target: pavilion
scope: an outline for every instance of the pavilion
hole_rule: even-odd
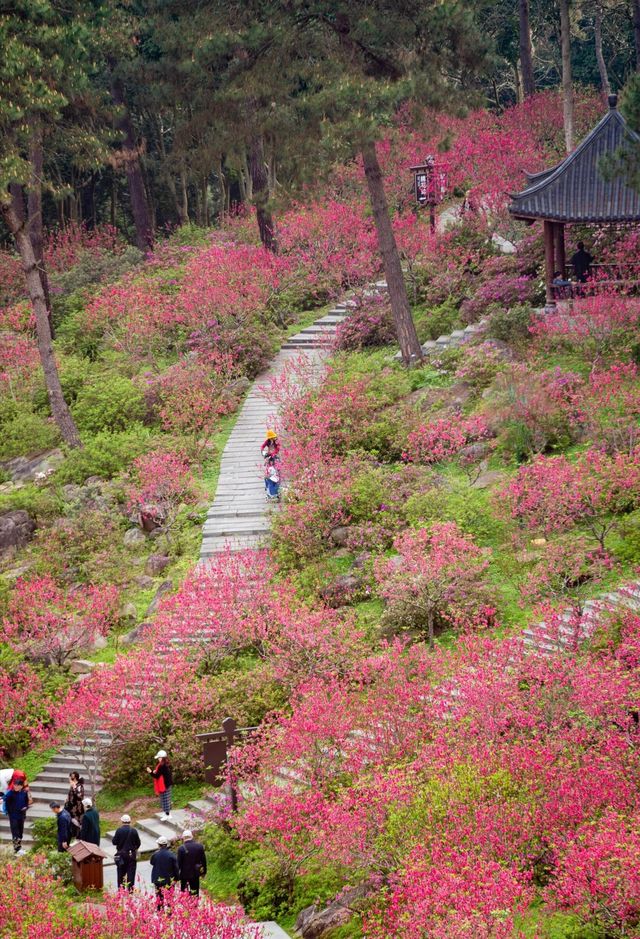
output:
[[[610,95],[608,112],[570,155],[553,168],[534,174],[527,174],[530,186],[513,196],[509,211],[514,218],[528,221],[543,220],[545,253],[545,277],[547,306],[555,305],[553,281],[555,270],[564,273],[566,264],[565,241],[565,228],[567,224],[594,225],[611,224],[627,224],[640,222],[640,194],[626,184],[621,175],[605,181],[600,168],[602,157],[612,156],[626,143],[640,144],[640,136],[630,129],[621,113],[617,109],[617,95]]]

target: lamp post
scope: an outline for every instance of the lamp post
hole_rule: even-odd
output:
[[[411,167],[414,174],[414,186],[415,200],[418,207],[429,206],[430,226],[432,232],[436,231],[436,205],[442,201],[446,192],[448,181],[448,165],[443,162],[437,160],[433,154],[428,154],[423,162]]]

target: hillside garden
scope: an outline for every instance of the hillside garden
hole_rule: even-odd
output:
[[[398,361],[390,306],[365,288],[381,274],[359,161],[338,166],[327,184],[281,212],[277,255],[258,244],[251,213],[230,214],[214,231],[184,225],[143,255],[109,228],[69,227],[46,240],[58,373],[84,447],[67,448],[51,418],[37,362],[33,320],[19,284],[17,257],[1,253],[0,511],[11,513],[21,535],[2,556],[0,673],[1,753],[6,765],[31,761],[60,742],[110,730],[101,805],[106,815],[141,798],[148,755],[161,743],[172,755],[179,795],[202,788],[204,766],[195,736],[230,715],[260,731],[234,753],[229,767],[240,787],[240,812],[232,817],[224,798],[202,833],[212,862],[206,886],[212,899],[241,904],[252,919],[276,919],[290,928],[303,910],[302,933],[345,939],[483,938],[610,939],[640,935],[638,788],[639,619],[633,606],[604,605],[597,629],[585,629],[589,603],[636,579],[640,554],[640,303],[632,297],[603,294],[576,300],[571,314],[541,315],[541,233],[516,227],[505,214],[505,191],[563,154],[561,102],[549,91],[495,116],[481,110],[462,118],[426,116],[420,131],[398,124],[379,149],[420,341],[472,324],[483,324],[473,342],[435,354],[408,370]],[[321,382],[314,381],[302,357],[267,388],[282,439],[286,499],[274,519],[270,549],[220,556],[204,569],[195,567],[204,516],[216,484],[220,453],[246,391],[290,331],[345,294],[356,304],[337,334]],[[48,873],[33,877],[38,855],[4,867],[0,915],[14,936],[158,936],[158,916],[144,905],[108,898],[106,914],[75,906]],[[477,192],[479,208],[434,236],[409,203],[406,169],[424,152],[427,138],[447,145],[455,207],[467,191]],[[162,935],[182,935],[180,924],[198,918],[199,936],[239,937],[239,914],[207,903],[194,910],[180,900]],[[598,256],[638,256],[636,236],[596,234]],[[329,933],[303,932],[311,904],[329,905]],[[601,103],[586,94],[575,103],[578,128],[591,126]],[[520,638],[527,627],[550,654],[533,655]],[[515,254],[501,254],[492,237],[497,232],[516,241]]]

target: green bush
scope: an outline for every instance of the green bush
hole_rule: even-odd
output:
[[[60,358],[59,369],[59,375],[64,397],[67,404],[72,405],[76,400],[83,386],[89,381],[94,367],[89,359],[75,355],[65,355]],[[33,400],[34,406],[37,410],[47,411],[49,407],[48,396],[44,384],[35,392]]]
[[[60,435],[58,429],[53,420],[42,415],[33,413],[29,411],[19,411],[16,416],[4,423],[0,431],[0,459],[8,459],[18,456],[33,454],[53,448],[60,442]]]
[[[451,297],[435,307],[417,307],[414,312],[414,318],[419,338],[422,343],[428,340],[436,340],[439,336],[450,333],[460,325],[459,303]]]
[[[531,335],[529,330],[532,314],[532,308],[524,303],[515,306],[508,310],[501,308],[496,308],[489,318],[487,335],[491,338],[503,341],[516,348],[523,348],[531,342]]]
[[[47,851],[51,849],[57,849],[57,819],[52,813],[50,817],[42,818],[38,818],[34,820],[32,830],[34,841],[34,849],[37,851]]]
[[[63,504],[55,490],[49,486],[39,487],[33,484],[29,484],[7,493],[0,494],[0,512],[21,509],[25,510],[38,523],[53,519],[63,513]]]
[[[89,251],[80,253],[78,261],[71,267],[63,272],[51,275],[52,286],[63,295],[53,300],[54,323],[63,320],[68,310],[64,301],[66,295],[75,295],[93,285],[118,280],[138,265],[145,259],[140,249],[128,244],[123,250],[118,252],[106,251],[99,253]]]
[[[64,463],[57,471],[54,478],[58,483],[82,483],[89,477],[94,475],[106,479],[114,477],[128,467],[135,458],[151,448],[153,438],[150,430],[139,423],[135,423],[126,430],[119,433],[104,431],[85,441],[84,448],[71,451]]]
[[[146,408],[142,391],[128,378],[112,372],[101,376],[92,382],[80,388],[76,400],[71,409],[79,430],[83,432],[94,434],[104,431],[123,431],[133,423],[145,419]]]

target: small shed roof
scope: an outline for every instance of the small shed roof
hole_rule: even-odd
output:
[[[603,177],[600,168],[600,161],[605,156],[611,156],[625,143],[640,143],[640,136],[630,129],[621,113],[617,109],[617,97],[613,94],[609,99],[609,111],[568,157],[551,169],[528,175],[530,185],[522,191],[512,196],[511,214],[516,218],[529,219],[544,219],[566,223],[627,222],[640,221],[640,194],[626,184],[620,175],[607,182]]]
[[[105,859],[110,856],[99,846],[94,844],[79,840],[70,846],[68,850],[72,857],[78,862],[85,860],[90,857],[96,857]]]

